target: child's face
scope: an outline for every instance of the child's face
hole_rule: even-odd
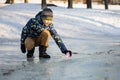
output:
[[[52,22],[52,18],[42,18],[43,22],[45,26],[49,26]]]

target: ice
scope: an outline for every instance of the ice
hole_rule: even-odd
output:
[[[120,10],[118,6],[117,5],[113,7],[113,5],[110,5],[111,10],[98,9],[94,9],[78,8],[68,9],[65,7],[49,7],[53,10],[54,14],[54,17],[53,22],[55,26],[55,28],[61,37],[67,48],[73,52],[73,53],[72,57],[68,59],[65,55],[61,53],[59,49],[56,45],[52,38],[51,38],[49,43],[49,47],[47,51],[51,56],[51,59],[39,59],[38,57],[39,55],[38,48],[36,48],[34,56],[36,57],[32,60],[27,60],[26,58],[26,54],[21,53],[20,48],[20,37],[21,31],[23,27],[31,17],[33,17],[41,10],[40,5],[41,4],[30,4],[18,3],[20,4],[16,4],[8,5],[0,8],[0,61],[0,80],[119,80],[120,78]]]

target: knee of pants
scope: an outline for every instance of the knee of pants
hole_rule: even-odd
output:
[[[43,30],[41,34],[42,36],[46,37],[50,37],[50,32],[47,30]]]
[[[39,40],[41,45],[48,46],[48,42],[50,38],[50,32],[48,30],[44,30],[44,32],[43,30],[39,38]]]
[[[35,43],[33,39],[31,38],[27,38],[25,41],[25,48],[26,46],[27,50],[29,50],[34,49],[32,48],[36,45],[34,45]]]

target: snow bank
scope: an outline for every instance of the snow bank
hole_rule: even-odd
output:
[[[53,22],[57,30],[60,34],[61,36],[66,37],[78,38],[82,38],[85,36],[91,38],[89,37],[96,36],[119,36],[120,34],[120,11],[118,10],[111,10],[93,9],[84,9],[79,8],[69,9],[62,7],[51,7],[51,8],[54,12],[54,18]],[[15,39],[19,39],[20,37],[21,31],[23,27],[31,17],[33,17],[41,10],[40,5],[41,4],[26,4],[22,3],[20,4],[16,4],[10,5],[3,7],[0,8],[0,25],[1,29],[0,30],[0,38]]]

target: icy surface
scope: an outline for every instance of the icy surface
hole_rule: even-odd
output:
[[[68,9],[64,7],[51,7],[51,8],[54,12],[54,17],[53,22],[58,33],[59,33],[63,40],[67,48],[74,52],[72,57],[68,60],[65,55],[60,52],[60,51],[54,42],[53,39],[50,39],[49,47],[47,51],[51,56],[51,59],[40,59],[38,58],[39,54],[38,49],[37,47],[35,51],[35,56],[34,60],[27,60],[26,58],[26,54],[22,54],[20,50],[20,37],[21,31],[23,27],[31,17],[34,17],[40,10],[40,5],[38,4],[15,4],[6,6],[0,8],[0,61],[0,80],[119,80],[120,78],[120,10],[114,10],[92,9],[88,9],[80,8]],[[115,7],[113,8],[117,8],[119,7]]]

